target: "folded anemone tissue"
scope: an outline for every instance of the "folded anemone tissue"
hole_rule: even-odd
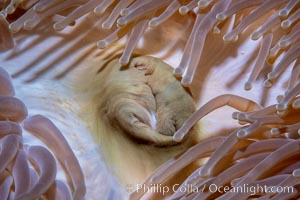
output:
[[[0,199],[32,200],[36,199],[63,200],[73,199],[77,200],[200,199],[279,199],[296,199],[300,197],[300,98],[300,0],[0,0]]]

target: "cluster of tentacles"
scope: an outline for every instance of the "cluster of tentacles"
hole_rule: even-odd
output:
[[[240,111],[233,114],[233,118],[237,120],[244,126],[232,132],[229,136],[212,138],[201,142],[182,155],[167,162],[162,166],[146,181],[145,185],[150,185],[156,183],[164,184],[168,179],[179,174],[183,168],[202,158],[210,157],[201,167],[188,177],[181,187],[191,184],[198,188],[211,184],[219,186],[228,186],[232,188],[245,185],[286,186],[294,186],[293,192],[267,191],[263,190],[253,195],[260,199],[290,199],[299,196],[298,188],[300,172],[299,153],[299,131],[300,125],[299,110],[300,104],[299,95],[300,91],[299,72],[300,41],[299,22],[300,12],[298,0],[189,0],[122,0],[118,1],[110,0],[55,0],[51,1],[41,0],[13,0],[5,1],[0,15],[1,45],[3,49],[11,49],[14,45],[12,32],[17,32],[23,29],[32,29],[39,25],[42,20],[51,18],[54,23],[53,28],[60,31],[84,15],[92,12],[97,15],[107,17],[102,24],[102,29],[111,29],[112,33],[97,43],[98,48],[104,48],[127,35],[126,45],[119,62],[125,65],[129,62],[132,52],[148,27],[155,28],[179,12],[183,17],[190,18],[186,13],[194,13],[194,26],[186,43],[180,63],[174,70],[175,76],[182,76],[182,85],[189,85],[192,81],[203,51],[206,38],[211,31],[216,34],[222,33],[222,27],[228,27],[223,37],[225,41],[236,41],[239,35],[259,19],[266,19],[250,36],[252,40],[261,40],[258,54],[250,76],[245,85],[245,90],[250,90],[253,83],[262,72],[267,63],[273,64],[273,69],[268,74],[264,83],[264,87],[270,87],[291,64],[293,68],[286,91],[278,99],[278,103],[264,108],[249,100],[233,95],[223,95],[212,100],[202,107],[185,122],[181,129],[174,134],[174,141],[181,141],[194,124],[213,110],[226,105],[233,107]],[[169,194],[171,199],[246,199],[252,195],[250,192],[232,192],[224,193],[205,190],[203,192],[185,193],[178,189],[175,193]],[[28,154],[28,160],[35,161],[35,154],[31,154],[31,148],[42,149],[34,152],[46,152],[43,147],[24,147],[23,153],[14,153],[20,156]],[[29,118],[24,123],[24,127],[30,129],[35,133],[38,125],[31,121],[45,119],[40,117]],[[19,136],[9,135],[0,140],[5,145],[7,138],[19,144]],[[24,12],[15,20],[9,22],[9,16],[16,11]],[[4,175],[3,180],[8,181],[7,187],[12,184],[13,177]],[[131,199],[138,199],[145,194],[136,192],[131,195]],[[16,121],[20,121],[25,117],[25,113],[23,118],[17,117]],[[44,132],[52,132],[51,127]],[[102,14],[109,10],[108,16]],[[14,152],[21,148],[17,145]]]
[[[14,199],[18,200],[33,199],[83,199],[86,191],[83,174],[79,164],[71,148],[62,134],[54,124],[46,117],[39,115],[28,117],[27,109],[23,102],[14,96],[15,94],[11,79],[7,72],[0,67],[0,199]],[[48,148],[41,146],[33,146],[23,143],[23,130],[27,131],[42,141]],[[57,180],[57,162],[59,162],[65,172],[68,183],[62,180]]]
[[[228,105],[242,111],[233,113],[233,118],[238,120],[240,124],[245,124],[245,126],[235,130],[226,137],[216,137],[203,141],[191,148],[183,154],[178,157],[168,161],[153,173],[153,174],[144,184],[150,188],[156,184],[164,184],[173,177],[179,176],[183,169],[194,162],[203,158],[208,158],[208,160],[188,177],[181,185],[174,194],[170,194],[167,199],[247,199],[251,196],[261,199],[290,199],[299,197],[300,165],[299,159],[300,151],[299,141],[300,125],[300,112],[298,104],[299,100],[297,92],[291,91],[277,104],[263,108],[251,101],[237,96],[229,95],[223,95],[212,100],[202,107],[193,115],[189,118],[180,130],[176,132],[175,137],[179,140],[186,134],[192,125],[210,112],[224,105]],[[130,199],[138,199],[145,194],[140,191],[132,194]],[[184,192],[189,185],[195,186],[194,192]],[[233,192],[224,193],[224,186],[230,188]],[[209,191],[210,184],[215,188],[222,188],[218,191],[211,188]],[[256,188],[254,192],[250,189]]]
[[[53,28],[56,30],[61,30],[73,23],[82,16],[92,12],[97,15],[103,20],[102,25],[102,29],[111,29],[112,33],[97,43],[98,48],[104,48],[117,41],[127,35],[127,43],[120,60],[120,64],[127,64],[138,41],[142,38],[144,33],[149,27],[154,28],[179,13],[188,20],[191,16],[183,16],[190,12],[194,13],[195,17],[194,26],[184,49],[180,64],[176,68],[173,73],[177,76],[182,76],[182,84],[187,85],[191,83],[200,60],[206,38],[210,31],[216,34],[220,34],[225,23],[230,24],[228,29],[223,38],[226,41],[234,41],[238,39],[238,35],[244,31],[248,26],[254,23],[259,19],[267,15],[268,19],[253,32],[250,37],[253,41],[261,38],[261,46],[257,58],[256,63],[248,80],[245,85],[245,89],[249,90],[252,86],[252,82],[257,78],[267,61],[275,63],[274,68],[269,74],[264,84],[267,87],[272,85],[272,81],[278,78],[283,71],[293,62],[294,68],[289,87],[289,89],[294,86],[295,80],[299,75],[299,62],[294,61],[299,57],[299,21],[300,13],[298,0],[279,0],[275,1],[271,0],[244,0],[240,1],[236,0],[220,0],[216,1],[208,0],[151,0],[147,1],[137,0],[123,0],[119,1],[111,0],[54,0],[50,1],[42,0],[12,0],[2,2],[2,9],[0,19],[1,30],[0,34],[1,38],[1,45],[3,49],[13,48],[14,44],[12,33],[20,31],[22,29],[34,29],[44,20],[49,19],[53,20]],[[16,12],[21,14],[18,18],[10,21],[8,17]],[[282,54],[285,58],[276,61]],[[109,10],[110,15],[103,15]]]

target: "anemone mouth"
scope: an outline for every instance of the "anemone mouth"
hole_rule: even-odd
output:
[[[168,65],[158,59],[148,56],[134,57],[127,66],[121,66],[116,59],[112,61],[106,66],[106,71],[102,71],[105,75],[107,80],[103,84],[103,91],[101,91],[101,97],[107,100],[100,105],[101,115],[107,117],[112,127],[119,128],[127,134],[136,139],[151,143],[160,146],[169,145],[173,145],[177,143],[173,138],[174,133],[182,126],[184,122],[195,110],[194,101],[192,97],[180,83],[172,74],[172,68]]]

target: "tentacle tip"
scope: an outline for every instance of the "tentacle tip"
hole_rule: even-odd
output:
[[[173,140],[178,143],[182,141],[183,140],[183,136],[175,134],[174,133]]]
[[[148,22],[148,26],[151,28],[154,28],[158,26],[158,23],[157,18],[153,18]]]
[[[225,34],[223,37],[223,39],[225,42],[229,42],[233,41],[234,42],[238,40],[238,35],[232,35],[228,33],[229,34]]]
[[[279,103],[282,102],[283,98],[284,100],[284,95],[279,95],[276,97],[276,101]]]
[[[181,84],[185,87],[191,86],[190,85],[192,82],[193,78],[190,76],[184,76],[181,81]]]
[[[281,22],[281,27],[284,29],[288,29],[291,25],[292,24],[290,20],[285,20]]]
[[[290,42],[286,40],[283,40],[278,43],[278,44],[280,48],[284,48],[289,46],[290,44]]]
[[[211,169],[204,165],[204,166],[200,168],[199,172],[198,172],[200,177],[205,178],[210,176],[211,174]]]
[[[7,14],[11,14],[15,11],[15,7],[13,6],[7,6],[7,8],[5,10]]]
[[[210,2],[206,0],[199,0],[198,4],[199,8],[206,8],[209,4]]]
[[[95,7],[93,11],[94,13],[95,14],[99,16],[103,14],[104,14],[105,10],[101,7],[96,7],[96,9]]]
[[[110,30],[112,27],[112,25],[108,23],[104,22],[103,24],[102,22],[102,27],[101,25],[102,29],[106,30]]]
[[[221,30],[216,26],[214,26],[213,31],[214,34],[220,34],[221,32]]]
[[[252,40],[258,40],[261,36],[260,32],[256,31],[252,33],[250,37],[251,37]]]
[[[272,85],[272,82],[268,79],[263,82],[263,86],[266,88],[268,88],[272,87],[273,83]]]
[[[300,169],[297,169],[293,171],[292,175],[297,178],[299,178],[300,176]]]
[[[239,125],[243,125],[242,126],[247,124],[247,122],[243,121],[238,121]]]
[[[248,134],[248,132],[246,130],[242,129],[238,131],[237,134],[238,139],[239,138],[243,138],[247,136]]]
[[[97,48],[102,49],[106,48],[108,45],[108,44],[105,40],[101,40],[97,42]]]
[[[216,16],[216,19],[220,21],[221,21],[225,20],[228,16],[226,14],[222,13],[218,13]]]
[[[153,184],[157,183],[158,181],[158,177],[156,176],[154,176],[150,178],[150,183]]]
[[[6,18],[7,17],[7,13],[3,11],[0,11],[0,15],[2,18]]]
[[[300,100],[299,99],[295,101],[294,101],[292,105],[293,108],[295,109],[299,109],[300,107]]]
[[[232,118],[236,120],[238,120],[238,118],[239,112],[233,112],[232,114]]]
[[[187,6],[183,6],[179,8],[179,13],[182,15],[186,15],[187,14],[189,10]]]
[[[244,113],[239,112],[237,115],[237,119],[241,121],[246,121],[247,119],[247,115],[248,114]]]
[[[37,12],[41,12],[41,7],[37,4],[33,6],[33,10]]]
[[[286,110],[287,109],[287,105],[282,103],[280,103],[276,105],[276,109],[278,112],[282,112]]]
[[[59,31],[63,30],[66,26],[65,26],[61,23],[58,22],[53,25],[54,30]]]
[[[278,128],[272,128],[270,132],[271,134],[271,136],[276,136],[280,134],[280,132]]]
[[[230,182],[231,186],[235,187],[238,186],[239,180],[239,178],[235,179],[234,179]]]
[[[181,77],[183,73],[183,70],[180,68],[178,67],[174,69],[173,72],[174,76],[179,77]]]
[[[287,17],[289,13],[288,10],[284,9],[283,9],[279,11],[278,15],[281,17]]]
[[[117,20],[117,24],[120,26],[124,26],[128,24],[126,23],[128,23],[126,19],[122,18],[120,18]]]
[[[120,12],[120,16],[124,17],[125,16],[129,14],[129,10],[127,8],[123,8]]]
[[[267,77],[269,80],[273,80],[277,78],[277,74],[275,72],[272,72],[268,73]]]
[[[25,22],[24,25],[24,29],[27,30],[31,30],[35,27],[37,23],[36,22],[32,20],[29,20]]]
[[[247,90],[248,91],[252,89],[252,85],[250,81],[247,81],[244,86],[244,90]]]
[[[20,31],[21,28],[17,27],[14,23],[10,24],[9,23],[9,28],[12,33],[18,33],[16,32]]]
[[[121,56],[119,60],[119,62],[121,65],[122,66],[126,66],[129,62],[129,57],[125,57]]]

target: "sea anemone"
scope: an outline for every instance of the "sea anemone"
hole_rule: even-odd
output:
[[[147,1],[137,0],[89,0],[64,1],[12,0],[1,2],[2,10],[0,14],[1,31],[0,35],[1,49],[6,60],[16,60],[18,56],[36,46],[40,49],[46,48],[21,69],[13,71],[13,77],[18,77],[39,64],[43,67],[25,81],[33,82],[62,62],[68,63],[66,68],[56,72],[55,77],[58,83],[67,84],[57,80],[68,75],[67,81],[80,88],[67,88],[78,102],[71,104],[82,108],[72,110],[83,121],[88,121],[89,132],[93,133],[98,125],[95,119],[110,124],[110,128],[119,133],[121,128],[139,141],[126,138],[114,143],[112,138],[106,145],[101,138],[98,142],[102,148],[103,158],[113,173],[123,185],[139,183],[147,189],[132,191],[130,199],[163,199],[246,199],[250,198],[271,199],[290,199],[299,197],[299,131],[300,127],[299,110],[300,105],[299,94],[299,46],[299,1],[295,0],[240,0],[151,0]],[[60,162],[71,155],[72,159],[65,160],[62,166],[72,181],[69,185],[56,182],[60,191],[67,191],[70,186],[74,199],[78,193],[80,199],[84,194],[83,177],[77,177],[80,167],[70,147],[53,123],[41,115],[28,117],[24,103],[13,96],[14,92],[8,75],[3,69],[0,74],[1,82],[0,116],[3,127],[10,125],[18,132],[17,136],[8,132],[1,140],[4,145],[8,145],[9,139],[15,142],[11,150],[4,153],[12,156],[3,165],[6,172],[1,179],[7,195],[16,193],[18,181],[14,175],[10,176],[10,172],[14,173],[13,163],[23,162],[28,163],[26,155],[33,166],[26,164],[27,169],[38,168],[41,175],[46,161],[53,163],[56,159]],[[128,98],[115,103],[116,93],[109,93],[118,89],[114,84],[123,83],[130,92],[132,87],[142,87],[143,82],[128,73],[132,68],[131,63],[140,58],[133,54],[142,55],[153,55],[164,60],[174,67],[173,75],[183,84],[175,84],[177,89],[184,87],[198,103],[199,107],[192,115],[188,101],[182,100],[184,109],[178,114],[177,106],[169,107],[185,120],[164,136],[164,131],[146,134],[131,125],[138,121],[151,126],[151,121],[147,114],[152,108],[148,104],[152,97],[142,99],[142,94],[133,93],[138,100],[128,103]],[[121,179],[127,171],[116,173],[123,166],[106,158],[111,154],[104,154],[111,147],[111,153],[124,151],[132,145],[133,156],[142,156],[137,151],[160,154],[173,146],[182,145],[198,126],[194,125],[200,120],[201,131],[195,145],[191,143],[156,160],[150,156],[135,164],[150,167],[143,175],[132,182]],[[20,137],[22,129],[18,123],[22,123],[22,127],[44,141],[55,157],[44,147],[23,147]],[[239,112],[222,108],[225,113],[232,112],[232,119],[226,119],[225,123],[215,120],[218,125],[211,125],[213,111],[228,105]],[[39,190],[39,195],[54,190],[51,185],[55,183],[55,163],[53,167],[50,183]],[[101,113],[93,118],[87,115],[91,110],[85,108],[94,108],[93,113]],[[167,192],[156,192],[155,188],[170,188]],[[121,81],[131,79],[138,82],[129,84]],[[39,160],[39,156],[45,154],[49,159]],[[178,99],[171,98],[173,105],[178,105]],[[162,75],[155,80],[164,79],[170,75]],[[240,126],[232,126],[235,120],[239,121]],[[143,184],[139,182],[152,173]],[[239,90],[243,83],[246,93]],[[263,87],[258,86],[259,80],[263,80]],[[75,163],[76,170],[68,168]],[[29,42],[27,36],[36,37]],[[193,191],[185,190],[189,186],[193,187]],[[244,190],[256,187],[257,191]],[[278,188],[291,190],[285,193]],[[245,188],[240,191],[232,191],[237,188]],[[109,103],[108,97],[115,97]],[[85,106],[87,102],[95,106]],[[142,147],[141,143],[150,147],[135,148]],[[102,119],[108,113],[109,118]],[[36,135],[43,131],[45,135]],[[216,190],[206,186],[215,186]],[[113,72],[106,72],[110,67]],[[259,189],[260,185],[268,188]],[[113,111],[107,109],[121,108]],[[55,31],[48,28],[52,25]],[[95,46],[104,50],[98,51]],[[163,64],[155,64],[162,68]],[[96,81],[99,73],[100,81]],[[144,70],[145,64],[139,69]],[[79,98],[79,93],[85,97]],[[124,107],[126,112],[120,112]],[[164,101],[169,97],[163,96]],[[115,59],[116,54],[119,64]]]

